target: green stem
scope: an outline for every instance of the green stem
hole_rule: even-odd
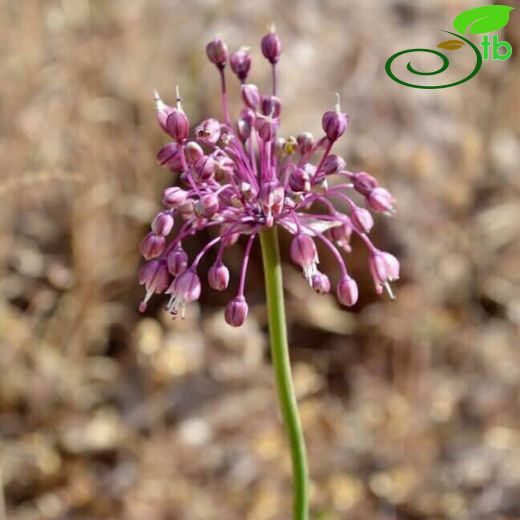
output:
[[[309,483],[304,438],[299,416],[292,380],[287,338],[283,291],[282,275],[277,232],[276,228],[266,229],[260,233],[266,290],[268,315],[272,360],[274,368],[280,406],[290,446],[293,470],[293,489],[294,495],[293,520],[308,520]]]

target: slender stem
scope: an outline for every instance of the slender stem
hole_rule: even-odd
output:
[[[229,126],[231,126],[231,122],[228,103],[226,85],[225,74],[224,67],[220,67],[219,69],[221,81],[221,91],[222,101],[224,116],[225,123]]]
[[[264,229],[260,234],[266,289],[272,360],[274,368],[280,406],[290,446],[293,470],[293,520],[308,520],[309,481],[303,432],[299,418],[296,399],[292,381],[290,362],[287,339],[283,292],[282,275],[277,232],[277,228]]]

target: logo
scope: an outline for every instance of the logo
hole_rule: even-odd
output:
[[[508,24],[512,7],[503,5],[490,5],[470,9],[462,12],[453,20],[453,26],[458,33],[447,31],[442,31],[456,38],[443,41],[436,46],[438,50],[423,48],[418,48],[403,50],[392,55],[386,62],[385,69],[388,76],[394,81],[410,88],[427,89],[438,89],[452,87],[469,81],[480,71],[483,60],[497,60],[504,61],[509,59],[512,55],[512,45],[506,41],[500,41],[498,35],[494,34],[491,39],[488,33],[497,31]],[[406,68],[410,73],[419,76],[435,76],[447,70],[450,64],[448,56],[443,51],[452,52],[467,46],[473,51],[475,59],[475,65],[472,71],[463,79],[442,85],[423,85],[411,83],[398,78],[392,70],[392,66],[395,60],[403,55],[417,52],[433,54],[442,60],[442,64],[435,70],[426,72],[417,70],[409,60]],[[482,34],[487,33],[481,40],[482,54],[479,47],[462,34]]]

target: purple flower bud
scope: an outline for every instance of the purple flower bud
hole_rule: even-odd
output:
[[[309,132],[303,132],[297,136],[298,151],[303,155],[311,152],[313,148],[314,144],[314,140],[313,135]]]
[[[164,262],[157,260],[152,260],[144,265],[139,272],[139,282],[141,285],[145,285],[146,295],[144,299],[139,306],[139,311],[143,313],[146,309],[148,301],[154,293],[161,293],[165,291],[169,283],[169,275]]]
[[[177,247],[177,248],[168,253],[167,260],[168,269],[170,273],[174,276],[178,275],[182,272],[186,270],[188,261],[188,257],[185,251],[181,247]]]
[[[215,214],[218,210],[219,204],[218,196],[214,193],[210,193],[202,196],[195,205],[194,210],[197,216],[205,218],[209,218]]]
[[[346,164],[344,159],[334,154],[329,154],[325,159],[322,166],[320,173],[324,173],[326,175],[332,175],[337,173],[344,168]]]
[[[261,43],[261,49],[264,56],[267,59],[273,64],[276,64],[280,57],[282,48],[280,39],[278,37],[275,32],[274,27],[272,27],[269,33],[262,38]]]
[[[200,145],[194,141],[190,141],[184,146],[185,155],[187,162],[191,164],[195,164],[197,160],[198,160],[204,155],[204,151]]]
[[[143,257],[147,260],[155,258],[162,254],[165,248],[165,237],[156,235],[152,231],[145,236],[140,245],[140,252]]]
[[[185,113],[180,109],[175,109],[168,117],[166,121],[166,130],[171,137],[177,141],[177,143],[183,143],[189,135],[189,121]]]
[[[188,269],[181,273],[171,284],[165,292],[172,295],[167,306],[168,311],[175,316],[177,315],[180,309],[181,318],[184,318],[185,312],[185,307],[187,303],[195,301],[200,297],[201,289],[201,283],[199,278],[193,269]]]
[[[272,118],[275,119],[279,117],[281,113],[281,102],[279,98],[275,96],[262,96],[261,101],[261,109],[263,114]]]
[[[217,143],[220,137],[221,131],[221,125],[217,120],[213,118],[209,118],[204,121],[199,125],[196,128],[195,132],[198,140],[206,144],[213,145]]]
[[[323,115],[322,122],[322,127],[329,141],[334,142],[345,132],[348,124],[348,118],[347,114],[340,111],[339,94],[337,94],[338,100],[334,111],[328,111]]]
[[[395,199],[388,190],[384,188],[376,187],[367,195],[367,201],[370,207],[376,211],[378,211],[393,214],[391,213],[395,213],[394,202],[395,204]]]
[[[237,133],[240,140],[244,142],[250,137],[252,128],[251,125],[247,119],[243,118],[239,118],[237,122]]]
[[[241,326],[245,321],[247,317],[248,313],[248,306],[246,301],[243,296],[237,296],[226,305],[225,312],[225,319],[228,324],[232,326],[237,327]]]
[[[166,122],[168,117],[174,110],[174,108],[165,104],[159,96],[156,90],[155,93],[155,99],[157,119],[158,122],[163,131],[167,132]]]
[[[217,36],[212,41],[207,44],[206,48],[206,52],[208,57],[211,62],[215,64],[219,68],[224,68],[226,64],[228,57],[228,51],[227,46],[223,40]]]
[[[318,273],[317,268],[318,258],[316,246],[313,239],[307,235],[300,234],[293,239],[290,246],[290,255],[292,260],[303,269],[305,279],[311,283],[313,277]]]
[[[162,202],[167,207],[175,208],[186,201],[188,194],[186,191],[178,187],[168,187],[164,192]]]
[[[324,273],[318,272],[313,277],[311,283],[313,288],[317,293],[321,294],[325,294],[330,292],[331,285],[328,277]]]
[[[342,305],[349,306],[353,306],[358,300],[358,296],[359,292],[357,284],[354,279],[353,279],[347,275],[342,277],[337,286],[337,297],[339,301]]]
[[[256,124],[257,131],[259,136],[263,141],[267,142],[271,141],[274,137],[276,133],[276,124],[269,118],[258,118]]]
[[[361,194],[366,196],[370,194],[378,185],[378,181],[372,176],[365,172],[360,172],[353,175],[353,182],[355,190]]]
[[[216,169],[215,161],[212,156],[207,155],[202,157],[195,163],[195,171],[199,180],[206,181],[210,179],[215,173],[215,167]]]
[[[295,168],[291,173],[289,179],[289,185],[292,190],[296,192],[306,191],[310,191],[310,177],[304,169],[300,168]]]
[[[351,221],[353,225],[355,230],[359,233],[369,233],[373,226],[374,222],[371,213],[367,210],[360,207],[356,207],[353,211],[351,215]]]
[[[208,283],[213,289],[221,291],[226,289],[229,284],[230,274],[228,268],[221,262],[223,261],[218,261],[209,269],[208,274]]]
[[[236,74],[240,81],[244,81],[246,79],[250,69],[252,60],[247,48],[242,48],[237,51],[233,52],[230,57],[230,64],[232,71]]]
[[[153,232],[160,236],[166,237],[172,231],[174,224],[174,219],[172,215],[168,212],[161,212],[157,214],[152,222],[151,227]]]
[[[253,84],[245,84],[241,86],[241,92],[243,101],[246,106],[251,109],[255,110],[259,107],[261,99],[259,91],[257,86]]]
[[[157,161],[160,165],[168,168],[174,171],[182,170],[182,162],[179,147],[176,142],[172,142],[167,144],[160,149],[157,154]]]

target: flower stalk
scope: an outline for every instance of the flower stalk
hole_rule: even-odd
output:
[[[293,471],[293,520],[308,520],[309,482],[304,438],[298,411],[296,398],[292,380],[287,338],[281,265],[278,242],[277,227],[260,231],[260,237],[264,270],[269,328],[272,360],[277,388],[280,408],[290,447]]]

